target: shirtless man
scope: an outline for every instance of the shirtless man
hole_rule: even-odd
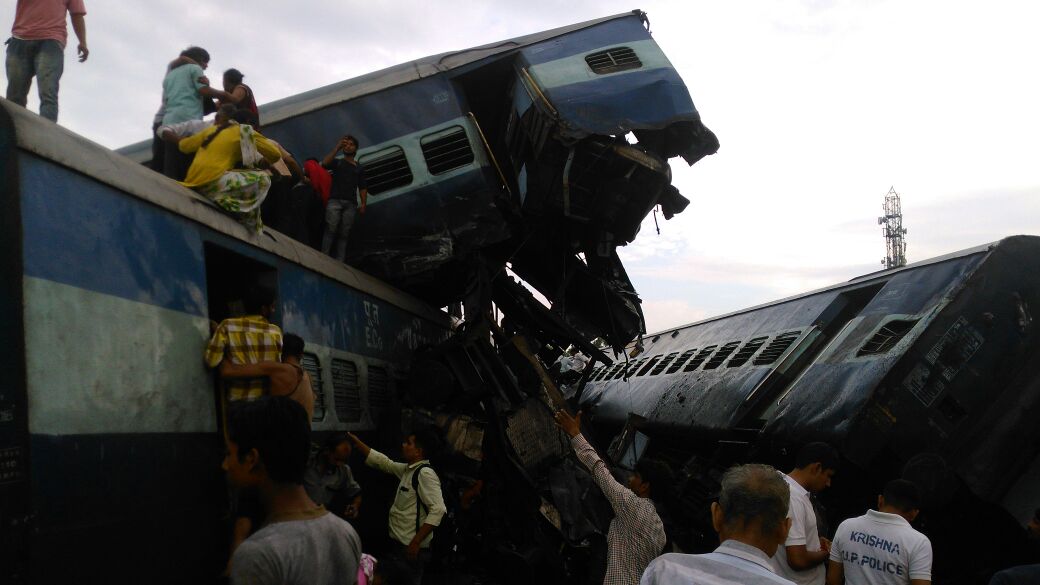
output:
[[[262,362],[254,364],[235,364],[225,359],[220,366],[220,375],[224,378],[258,378],[267,377],[271,381],[269,395],[274,396],[287,396],[300,403],[308,413],[308,420],[312,420],[315,400],[310,376],[302,367],[300,363],[304,352],[304,340],[295,334],[287,333],[283,336],[282,362]]]

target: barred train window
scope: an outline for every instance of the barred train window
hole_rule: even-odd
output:
[[[468,165],[474,161],[474,154],[465,131],[462,126],[454,126],[423,137],[420,141],[421,148],[428,168],[431,174],[437,175]]]
[[[357,366],[351,361],[333,358],[331,365],[331,370],[333,389],[334,406],[336,414],[341,422],[360,422],[362,414],[360,388]]]
[[[301,366],[309,375],[311,379],[313,392],[315,396],[312,422],[321,422],[325,417],[327,410],[323,388],[323,384],[322,373],[319,359],[315,354],[309,353],[304,353],[301,362]]]
[[[362,165],[367,189],[370,194],[376,194],[409,185],[413,182],[413,175],[402,147],[392,146],[382,150],[362,156],[358,162]]]
[[[386,369],[382,367],[369,365],[368,370],[368,400],[373,420],[378,420],[380,414],[390,408],[393,399],[390,386],[389,377]]]

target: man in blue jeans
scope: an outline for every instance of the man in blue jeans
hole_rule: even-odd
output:
[[[87,47],[85,17],[86,11],[83,0],[18,0],[11,38],[7,42],[6,70],[8,81],[6,96],[8,100],[25,107],[32,80],[36,76],[40,103],[40,115],[56,122],[58,115],[58,95],[60,78],[63,72],[64,52],[67,38],[66,13],[70,14],[74,31],[79,41],[78,47],[79,61],[84,62],[90,53]]]
[[[322,161],[322,165],[332,173],[332,182],[325,217],[325,231],[322,244],[322,252],[328,254],[340,261],[344,261],[349,234],[357,213],[365,214],[367,200],[367,188],[364,177],[363,170],[355,159],[358,148],[358,141],[354,136],[345,135]],[[342,157],[336,158],[342,152]]]

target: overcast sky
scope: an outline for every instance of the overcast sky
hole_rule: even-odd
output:
[[[776,299],[879,269],[885,247],[877,221],[884,195],[892,185],[901,194],[911,262],[1021,233],[1040,233],[1040,78],[1038,74],[1040,2],[878,1],[643,1],[640,6],[611,0],[440,2],[319,0],[295,3],[258,0],[247,2],[86,0],[90,60],[76,64],[71,38],[60,95],[61,124],[113,149],[148,137],[153,112],[158,109],[164,65],[190,43],[204,46],[212,53],[211,79],[230,66],[242,70],[261,104],[398,63],[639,8],[648,12],[654,37],[684,79],[706,125],[719,135],[721,150],[691,167],[673,159],[674,182],[693,204],[656,233],[651,216],[638,240],[621,253],[643,301],[650,331]],[[14,2],[9,2],[0,26],[10,28]]]

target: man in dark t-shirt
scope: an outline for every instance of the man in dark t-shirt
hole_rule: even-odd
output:
[[[367,190],[362,169],[355,159],[358,147],[358,140],[350,135],[345,135],[322,161],[322,165],[332,173],[332,184],[325,214],[325,231],[322,243],[322,253],[329,254],[341,262],[345,259],[347,239],[357,213],[364,214],[367,200]],[[340,158],[336,158],[339,153],[344,155]]]

